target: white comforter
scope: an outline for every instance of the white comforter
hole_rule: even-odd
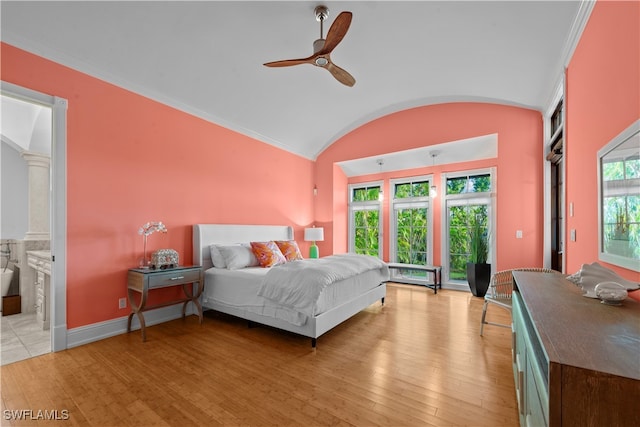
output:
[[[333,283],[346,279],[371,270],[381,270],[381,282],[388,280],[389,272],[387,264],[375,257],[363,255],[349,254],[339,254],[318,259],[302,260],[288,263],[272,268],[265,276],[259,291],[258,295],[310,316],[314,315],[314,305],[325,288]]]

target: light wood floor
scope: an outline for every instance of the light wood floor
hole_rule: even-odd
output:
[[[478,335],[483,300],[468,293],[443,290],[436,295],[427,288],[389,284],[384,308],[378,302],[319,338],[317,350],[312,350],[309,339],[264,327],[247,328],[246,322],[221,314],[208,312],[201,326],[194,316],[147,328],[147,343],[142,343],[137,331],[57,353],[52,353],[1,367],[2,425],[158,426],[221,425],[271,426],[277,425],[436,426],[517,426],[518,418],[510,357],[510,331],[504,328],[486,327],[484,338]],[[68,410],[68,421],[9,421],[6,410],[32,410],[34,418],[41,411],[56,411],[61,419]],[[509,322],[509,313],[495,307],[490,313],[493,321]]]

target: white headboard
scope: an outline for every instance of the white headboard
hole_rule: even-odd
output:
[[[209,246],[214,243],[224,244],[247,243],[253,241],[294,240],[294,235],[293,228],[289,226],[259,225],[241,225],[219,224],[193,224],[193,265],[202,265],[204,270],[213,267],[211,259]]]

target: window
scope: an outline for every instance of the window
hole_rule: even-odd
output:
[[[446,242],[446,252],[448,256],[443,257],[445,280],[450,281],[466,281],[466,265],[469,259],[470,252],[469,233],[470,228],[479,223],[490,237],[493,221],[492,215],[493,209],[493,171],[475,171],[470,173],[456,174],[449,174],[445,177],[446,185],[445,203],[447,218],[443,235]],[[488,263],[494,264],[491,261],[493,251],[491,249],[493,240],[491,238]]]
[[[433,262],[431,237],[432,233],[432,215],[429,204],[430,177],[418,177],[407,179],[391,181],[392,195],[392,208],[393,216],[390,223],[391,231],[391,238],[390,242],[391,248],[390,258],[394,262],[409,264],[427,265]],[[406,279],[424,281],[427,276],[425,272],[401,272],[403,281]]]
[[[382,238],[381,203],[380,199],[382,186],[381,182],[356,186],[352,185],[349,186],[350,199],[349,208],[350,219],[349,222],[349,248],[350,252],[381,257],[382,253]]]
[[[625,153],[624,148],[602,157],[602,214],[603,218],[602,231],[602,236],[604,244],[604,252],[636,260],[640,259],[640,156],[634,148],[628,148]]]

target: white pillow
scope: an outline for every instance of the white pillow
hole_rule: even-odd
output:
[[[210,251],[212,262],[214,267],[219,268],[227,268],[225,260],[220,251],[219,247],[223,245],[214,244],[210,244]]]
[[[227,269],[234,270],[240,269],[253,266],[258,266],[259,262],[253,253],[250,247],[243,245],[219,245],[218,248],[221,255],[224,260]]]

